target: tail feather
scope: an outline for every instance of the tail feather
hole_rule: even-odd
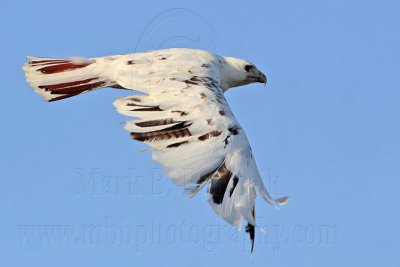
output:
[[[26,57],[31,61],[26,63],[23,67],[27,80],[37,93],[38,93],[47,101],[55,101],[67,98],[87,92],[91,91],[95,89],[115,85],[107,76],[101,72],[105,69],[99,67],[100,62],[95,59],[72,58],[70,59],[57,59],[34,57]]]

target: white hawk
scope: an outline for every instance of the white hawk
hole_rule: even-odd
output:
[[[269,204],[282,205],[288,201],[287,197],[273,199],[264,185],[256,165],[247,137],[234,116],[223,94],[230,88],[257,82],[266,83],[266,76],[251,63],[245,60],[229,57],[222,57],[206,51],[193,49],[174,48],[147,52],[86,59],[82,58],[58,59],[35,57],[28,57],[29,61],[23,67],[27,80],[37,93],[41,94],[46,101],[56,101],[105,87],[133,90],[139,91],[143,94],[119,98],[113,103],[117,111],[124,115],[137,118],[126,122],[125,129],[129,132],[132,139],[146,143],[153,152],[153,159],[163,165],[165,173],[178,185],[184,186],[188,193],[193,197],[204,185],[208,183],[208,201],[215,212],[227,222],[241,228],[242,216],[247,222],[246,230],[250,235],[253,252],[255,232],[255,200],[257,191]]]

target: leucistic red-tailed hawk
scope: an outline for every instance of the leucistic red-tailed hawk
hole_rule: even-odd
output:
[[[148,144],[153,152],[153,159],[163,165],[166,174],[178,185],[184,186],[191,197],[198,192],[204,185],[208,184],[208,201],[215,212],[227,222],[241,228],[242,217],[247,221],[246,232],[250,234],[253,252],[255,232],[255,200],[257,192],[269,203],[275,205],[286,204],[288,197],[273,199],[267,191],[259,174],[247,137],[234,116],[223,94],[230,88],[257,82],[266,83],[267,77],[251,63],[241,59],[229,57],[223,57],[201,50],[179,48],[86,59],[82,58],[58,59],[34,57],[28,57],[29,61],[23,67],[28,83],[47,101],[56,101],[105,87],[134,90],[142,92],[143,94],[119,98],[114,103],[117,111],[124,115],[138,118],[126,122],[125,129],[129,132],[132,139]]]

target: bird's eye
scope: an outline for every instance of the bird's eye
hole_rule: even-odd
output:
[[[244,69],[245,69],[246,72],[251,72],[253,70],[253,66],[251,65],[245,65]]]

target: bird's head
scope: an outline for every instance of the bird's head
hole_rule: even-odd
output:
[[[221,86],[224,91],[230,88],[244,85],[256,82],[267,84],[267,77],[253,64],[245,60],[231,57],[224,57],[225,61],[222,68],[221,73]]]

